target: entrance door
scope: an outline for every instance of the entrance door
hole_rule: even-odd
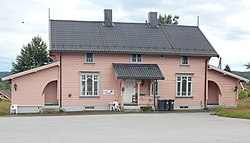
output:
[[[124,83],[124,85],[125,89],[123,94],[124,96],[124,103],[132,103],[132,95],[135,95],[135,80],[126,80]]]

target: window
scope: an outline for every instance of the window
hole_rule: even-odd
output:
[[[85,56],[85,63],[94,63],[94,54],[92,53],[86,53]]]
[[[188,56],[182,56],[181,59],[181,65],[189,65],[189,63]]]
[[[96,73],[81,73],[81,77],[80,81],[81,81],[80,85],[81,89],[81,96],[98,96],[99,94],[99,75]]]
[[[132,54],[131,57],[131,62],[134,63],[141,63],[142,61],[142,55],[140,54]]]
[[[191,75],[177,75],[176,78],[176,82],[177,84],[176,89],[177,93],[176,96],[181,97],[192,97],[192,84],[193,76]]]
[[[155,95],[157,96],[161,95],[159,93],[159,81],[156,81],[152,83],[150,87],[151,88],[150,91],[151,91],[150,94],[152,97],[154,94],[155,91]]]

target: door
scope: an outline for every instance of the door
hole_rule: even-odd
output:
[[[135,80],[126,80],[124,83],[124,85],[125,89],[123,94],[124,96],[124,103],[132,103],[132,95],[135,95]]]

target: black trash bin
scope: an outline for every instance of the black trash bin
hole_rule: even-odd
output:
[[[169,109],[167,110],[172,111],[174,110],[174,101],[176,100],[172,99],[169,99],[168,101]]]
[[[164,110],[167,111],[169,110],[169,108],[170,104],[169,106],[170,101],[169,100],[165,100],[165,106]]]
[[[159,111],[164,111],[165,109],[166,104],[165,106],[166,103],[166,100],[164,99],[159,99],[157,100],[158,108]]]

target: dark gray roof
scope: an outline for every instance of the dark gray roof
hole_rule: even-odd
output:
[[[164,25],[161,25],[157,28],[149,28],[148,23],[128,23],[114,22],[115,27],[109,27],[103,26],[103,21],[79,21],[57,20],[50,20],[50,52],[77,52],[81,51],[85,52],[106,53],[116,53],[139,54],[148,54],[171,55],[214,56],[218,56],[217,53],[197,26]]]
[[[162,74],[160,69],[157,64],[125,64],[113,63],[113,66],[116,78],[119,79],[143,79],[160,80],[164,80],[164,78],[163,74]]]
[[[0,90],[0,94],[1,94],[6,98],[10,100],[11,100],[11,92],[7,90]]]

